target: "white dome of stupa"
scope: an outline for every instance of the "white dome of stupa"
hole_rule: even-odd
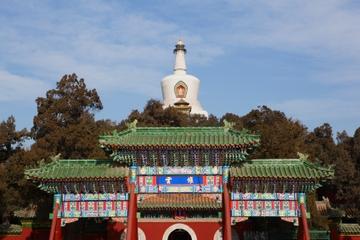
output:
[[[190,114],[199,114],[203,115],[208,116],[208,114],[202,107],[198,99],[198,95],[200,83],[200,80],[194,76],[187,74],[186,70],[186,66],[185,57],[186,51],[184,43],[181,39],[176,43],[176,47],[174,50],[175,58],[174,73],[162,79],[161,85],[162,89],[163,99],[163,106],[165,107],[174,106],[178,103],[188,103],[190,110]]]

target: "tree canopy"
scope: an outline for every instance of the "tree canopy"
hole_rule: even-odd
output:
[[[21,131],[16,131],[15,117],[11,116],[5,121],[0,122],[0,163],[5,161],[12,155],[21,148],[24,141],[28,135],[28,133],[26,129],[20,130]]]
[[[0,197],[0,217],[0,221],[4,216],[6,220],[10,214],[15,208],[19,207],[18,203],[16,200],[20,189],[15,185],[21,181],[26,181],[23,177],[16,178],[15,176],[18,172],[18,170],[23,171],[23,169],[19,169],[19,166],[22,164],[15,158],[26,151],[22,147],[24,142],[30,134],[25,129],[18,131],[16,129],[16,122],[14,117],[10,116],[7,120],[0,123]]]
[[[40,157],[46,158],[52,155],[60,154],[65,158],[103,157],[95,146],[97,144],[98,126],[94,118],[94,113],[103,108],[100,98],[95,89],[89,90],[86,86],[84,79],[79,79],[75,74],[63,76],[57,84],[56,88],[47,91],[45,98],[40,97],[36,99],[37,107],[37,115],[33,118],[34,125],[32,129],[32,136],[35,141],[34,147],[47,153]]]
[[[103,159],[108,158],[98,145],[98,135],[118,129],[125,129],[125,123],[138,119],[138,126],[222,126],[225,119],[234,123],[234,127],[239,130],[246,128],[261,135],[261,145],[256,151],[252,153],[251,158],[296,158],[298,152],[308,153],[311,159],[325,165],[335,165],[335,179],[321,190],[321,194],[328,195],[335,204],[342,207],[360,207],[360,126],[352,137],[344,131],[336,134],[336,142],[330,124],[325,123],[311,131],[298,120],[287,117],[283,112],[271,109],[266,106],[261,106],[242,116],[232,113],[227,113],[220,117],[211,115],[207,118],[199,115],[189,115],[182,113],[171,107],[164,109],[160,101],[150,99],[142,110],[133,110],[125,120],[95,120],[95,114],[104,107],[96,90],[87,88],[84,79],[80,79],[74,74],[62,76],[54,89],[47,91],[46,96],[36,98],[37,112],[33,120],[33,126],[30,132],[25,129],[16,131],[15,120],[12,116],[0,123],[0,196],[0,216],[7,220],[13,211],[33,203],[40,203],[45,207],[49,201],[49,196],[39,190],[31,182],[24,180],[24,169],[35,165],[42,159],[46,160],[60,153],[63,158],[94,158]],[[23,146],[26,139],[31,139],[34,143],[26,150]]]

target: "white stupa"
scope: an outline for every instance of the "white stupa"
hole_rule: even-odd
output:
[[[188,110],[192,114],[199,114],[204,115],[208,118],[208,113],[203,109],[198,99],[198,94],[199,90],[200,80],[194,76],[190,75],[186,73],[186,65],[185,58],[186,50],[183,41],[179,40],[176,45],[176,47],[174,50],[175,57],[174,74],[164,77],[161,83],[163,98],[163,104],[164,108],[171,106],[177,107],[181,109]]]

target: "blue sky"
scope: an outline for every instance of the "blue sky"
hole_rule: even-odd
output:
[[[126,117],[132,109],[141,109],[149,98],[161,99],[160,80],[172,72],[174,57],[172,53],[175,43],[179,38],[184,39],[188,51],[187,58],[188,72],[201,79],[200,100],[207,112],[220,116],[229,111],[242,115],[262,104],[283,111],[290,117],[298,119],[311,129],[325,122],[331,123],[335,131],[345,130],[351,135],[360,123],[360,2],[343,0],[292,0],[259,1],[255,0],[197,1],[180,0],[176,1],[32,1],[1,0],[0,9],[0,121],[14,114],[19,128],[32,127],[32,119],[36,112],[35,98],[44,95],[47,90],[55,87],[55,83],[65,74],[74,72],[85,80],[89,88],[96,88],[103,102],[104,109],[96,115],[98,119],[107,118],[118,121]]]

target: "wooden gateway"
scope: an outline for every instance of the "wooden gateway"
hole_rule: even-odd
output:
[[[110,160],[86,159],[64,159],[54,158],[51,162],[25,172],[26,176],[39,184],[39,188],[54,195],[54,208],[52,219],[51,239],[74,239],[87,238],[84,228],[80,233],[70,230],[72,225],[92,220],[100,224],[105,224],[106,239],[174,240],[179,239],[204,240],[235,239],[309,239],[307,220],[310,216],[306,207],[306,194],[318,188],[321,182],[331,178],[334,174],[333,170],[319,166],[309,161],[305,155],[299,154],[299,159],[248,159],[248,155],[260,144],[260,137],[245,130],[237,131],[232,128],[232,124],[225,122],[224,127],[136,127],[136,121],[128,125],[127,130],[99,137],[100,146],[110,155]],[[293,231],[288,233],[287,229],[294,229],[297,234]]]

